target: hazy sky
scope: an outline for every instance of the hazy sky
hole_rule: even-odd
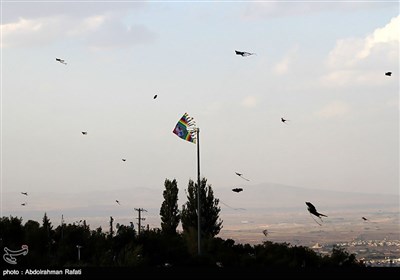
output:
[[[1,183],[3,192],[43,192],[70,193],[141,188],[164,189],[163,180],[176,178],[180,189],[186,188],[189,179],[197,179],[196,146],[177,137],[172,131],[180,117],[186,112],[195,119],[200,131],[201,173],[215,189],[270,182],[316,189],[373,193],[399,193],[399,1],[358,2],[335,1],[325,2],[221,2],[213,1],[90,3],[81,1],[67,2],[2,1],[1,44]],[[244,57],[235,55],[235,50],[254,52],[254,56]],[[241,172],[250,182],[243,181],[234,172]],[[57,62],[55,57],[65,59],[67,66]],[[289,120],[286,124],[280,122],[281,116]],[[391,77],[384,75],[388,70],[393,72]]]

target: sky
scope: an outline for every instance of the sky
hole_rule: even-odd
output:
[[[272,183],[322,190],[388,194],[399,195],[399,61],[400,21],[398,1],[278,1],[123,1],[119,2],[93,1],[1,1],[1,174],[2,212],[9,210],[8,196],[20,196],[20,192],[37,193],[91,193],[95,199],[96,192],[149,189],[163,191],[165,179],[176,179],[180,190],[187,188],[188,181],[197,179],[197,146],[178,137],[172,132],[177,122],[185,112],[194,119],[200,131],[200,173],[214,189]],[[252,56],[242,57],[235,54],[235,50],[253,52]],[[249,182],[237,177],[235,172],[243,173]],[[54,58],[63,58],[67,64],[58,63]],[[46,201],[39,206],[46,210]],[[282,124],[282,116],[289,121]],[[390,70],[393,76],[385,75]]]

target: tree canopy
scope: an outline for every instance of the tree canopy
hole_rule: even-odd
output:
[[[168,234],[172,234],[176,233],[176,230],[180,221],[180,212],[178,206],[178,191],[177,182],[174,178],[171,182],[171,180],[166,179],[164,183],[165,189],[163,193],[164,200],[161,206],[160,212],[161,220],[161,228],[163,232]]]
[[[222,228],[222,221],[219,216],[221,209],[218,205],[220,200],[216,198],[215,199],[211,184],[207,184],[207,179],[203,177],[200,183],[200,215],[201,235],[207,238],[216,236]],[[182,206],[182,226],[184,231],[195,230],[197,231],[198,220],[197,203],[198,184],[193,182],[192,180],[189,180],[187,192],[187,197],[188,201]]]

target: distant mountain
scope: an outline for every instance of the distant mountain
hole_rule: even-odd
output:
[[[344,207],[348,208],[359,207],[369,207],[367,206],[379,207],[379,205],[394,206],[399,205],[399,195],[359,193],[313,189],[283,185],[274,183],[263,183],[255,185],[240,185],[243,191],[239,193],[233,192],[231,188],[213,186],[214,195],[223,202],[233,207],[254,208],[290,208],[305,207],[305,202],[310,200],[314,205],[329,208]],[[21,201],[28,201],[29,210],[52,210],[88,208],[97,208],[106,210],[111,209],[128,209],[132,210],[139,207],[146,208],[155,208],[159,209],[163,200],[163,188],[151,188],[133,187],[130,189],[120,189],[105,191],[95,191],[76,193],[60,193],[50,192],[48,193],[31,191],[29,197],[21,197],[20,192],[3,192],[3,210],[7,211],[20,210]],[[178,204],[181,205],[186,202],[185,188],[180,187]],[[116,200],[120,201],[121,205],[116,204]]]
[[[149,211],[145,214],[148,218],[147,222],[159,227],[159,211],[163,198],[162,194],[164,189],[133,187],[129,189],[120,189],[105,191],[73,193],[49,193],[29,191],[29,197],[21,197],[20,192],[2,192],[2,207],[4,216],[21,216],[24,220],[31,219],[40,221],[45,211],[53,220],[54,224],[58,224],[61,216],[70,221],[75,218],[92,220],[99,224],[106,226],[108,222],[109,216],[118,217],[121,222],[136,221],[137,214],[133,208],[143,208]],[[321,213],[327,212],[363,209],[376,209],[392,207],[399,210],[399,195],[356,193],[313,189],[270,183],[264,183],[255,185],[240,185],[243,191],[239,193],[233,192],[231,188],[213,186],[214,194],[216,198],[220,199],[220,205],[223,210],[224,219],[228,219],[229,212],[242,220],[254,220],[256,213],[271,213],[276,211],[282,213],[295,212],[307,214],[305,202],[309,201],[313,203]],[[185,188],[180,187],[178,204],[180,208],[186,201]],[[231,208],[246,209],[246,211],[235,211]],[[27,206],[21,208],[21,203],[27,201]],[[115,202],[120,201],[120,205]]]
[[[46,211],[66,209],[70,210],[83,208],[88,210],[88,208],[117,209],[129,209],[133,211],[134,208],[143,207],[147,207],[151,208],[156,207],[160,207],[163,199],[162,193],[163,189],[158,190],[158,189],[135,187],[130,188],[132,189],[115,189],[104,191],[85,191],[77,193],[59,192],[39,192],[31,191],[29,197],[23,199],[28,201],[29,210],[41,210]],[[17,192],[3,192],[3,210],[20,210],[21,195]],[[121,205],[116,204],[117,199]]]
[[[239,193],[232,192],[232,190],[225,188],[223,189],[213,188],[215,196],[227,204],[233,207],[254,208],[289,208],[306,207],[304,202],[309,201],[315,205],[327,208],[353,208],[378,207],[382,205],[389,206],[399,206],[399,195],[381,194],[359,193],[336,191],[313,189],[270,183],[264,183],[255,185],[242,185],[243,191]]]

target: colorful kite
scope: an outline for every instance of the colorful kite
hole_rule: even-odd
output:
[[[178,122],[175,127],[173,131],[173,133],[177,135],[179,137],[187,141],[194,143],[196,143],[196,132],[195,123],[193,120],[193,118],[189,117],[187,113],[185,113]]]

